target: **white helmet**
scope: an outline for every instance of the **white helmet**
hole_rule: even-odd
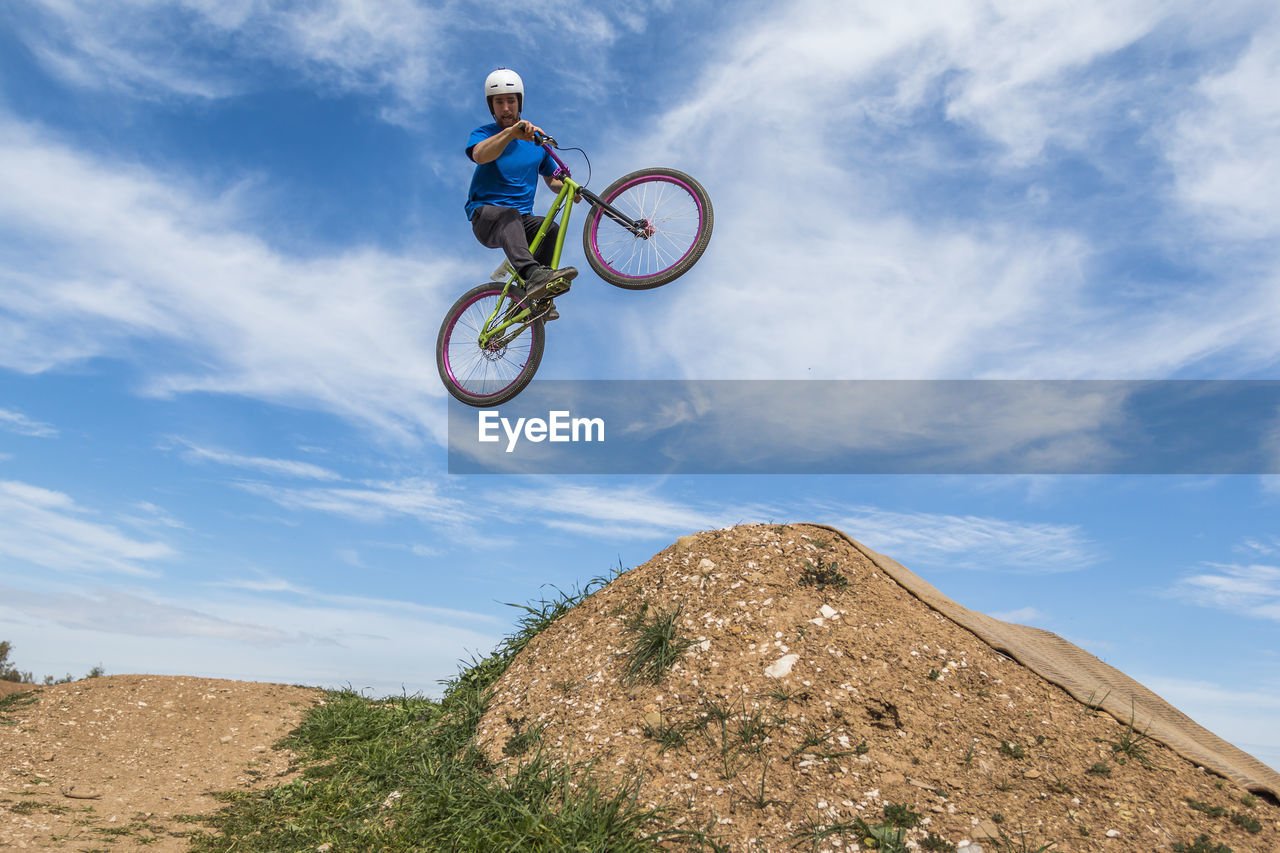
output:
[[[490,108],[491,115],[493,112],[491,97],[502,94],[516,94],[518,99],[518,110],[522,110],[524,89],[522,80],[516,72],[505,68],[499,68],[490,73],[485,81],[484,90],[486,101]]]

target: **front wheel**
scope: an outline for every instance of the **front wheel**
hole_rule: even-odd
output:
[[[709,197],[700,183],[685,173],[668,168],[651,168],[634,172],[614,182],[599,197],[641,226],[641,233],[637,234],[614,219],[601,207],[595,206],[585,222],[583,235],[584,253],[592,269],[606,282],[625,289],[648,289],[667,284],[687,272],[701,256],[710,240],[713,224],[713,211]]]
[[[543,354],[545,333],[543,320],[514,324],[481,344],[482,330],[492,316],[500,318],[512,308],[513,300],[503,296],[503,283],[487,283],[474,288],[462,296],[447,312],[437,338],[436,355],[440,377],[450,394],[464,403],[480,408],[495,406],[512,399],[526,387],[536,372]]]

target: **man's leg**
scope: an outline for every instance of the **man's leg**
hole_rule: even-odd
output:
[[[524,278],[536,269],[540,264],[529,251],[526,230],[520,213],[513,208],[490,205],[485,205],[476,210],[472,219],[473,232],[481,244],[489,248],[501,248],[514,269]]]
[[[558,229],[558,222],[552,222],[547,231],[534,256],[537,262],[544,266],[551,266]],[[531,244],[545,217],[529,214],[522,216],[522,222],[526,239],[526,245]]]
[[[539,267],[529,276],[524,276],[529,295],[536,300],[546,295],[554,296],[567,291],[570,287],[570,282],[577,274],[576,268],[569,266],[553,270],[551,266],[559,224],[553,221],[538,248],[535,257]],[[522,217],[522,225],[527,239],[530,243],[543,222],[543,217],[527,214]]]

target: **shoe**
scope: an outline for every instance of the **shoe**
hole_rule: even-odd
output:
[[[548,301],[546,313],[541,317],[546,323],[560,318],[560,315],[553,301]]]
[[[531,300],[537,300],[547,296],[555,296],[567,292],[571,287],[570,281],[577,276],[577,269],[571,266],[553,270],[549,267],[539,266],[524,278],[526,294]]]

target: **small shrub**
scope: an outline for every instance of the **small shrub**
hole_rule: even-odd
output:
[[[524,728],[528,718],[524,716],[516,718],[506,715],[506,721],[512,729],[513,733],[507,740],[503,747],[503,754],[508,757],[518,757],[528,752],[530,748],[539,742],[541,735],[541,731],[538,727]]]
[[[1110,743],[1114,755],[1137,759],[1145,768],[1153,766],[1147,754],[1147,742],[1149,738],[1146,730],[1140,733],[1136,732],[1134,726],[1134,716],[1131,712],[1131,717],[1120,737],[1115,741],[1098,739],[1101,742]],[[1119,763],[1123,763],[1123,759],[1117,758]]]
[[[918,826],[923,816],[915,812],[907,804],[885,804],[884,809],[884,814],[887,822],[893,826],[904,829],[910,829]]]
[[[660,752],[665,753],[668,749],[677,748],[684,745],[686,741],[686,733],[684,727],[677,724],[669,724],[664,720],[656,727],[649,724],[645,724],[643,732],[645,736],[657,742],[660,747]]]
[[[763,749],[768,735],[768,728],[761,712],[757,711],[743,713],[735,733],[739,743],[747,752],[758,753]]]
[[[1026,757],[1026,753],[1022,746],[1011,742],[1001,742],[999,749],[999,753],[1015,759],[1021,759]]]
[[[789,691],[781,687],[776,687],[765,693],[766,697],[771,698],[783,703],[794,701],[804,701],[810,698],[811,694],[807,691],[803,689],[798,689]]]
[[[1069,784],[1054,772],[1052,781],[1047,785],[1051,792],[1069,795],[1075,793]]]
[[[956,853],[957,849],[955,845],[939,836],[926,833],[926,837],[920,841],[920,848],[931,853]]]
[[[1189,844],[1179,842],[1173,844],[1172,850],[1176,853],[1232,853],[1231,848],[1221,843],[1214,845],[1207,834],[1201,834],[1195,841]]]
[[[805,567],[798,585],[803,586],[815,586],[820,590],[830,586],[842,589],[848,587],[848,580],[835,563],[826,564],[820,556],[815,564],[806,559],[804,563]]]
[[[1111,776],[1112,768],[1105,760],[1096,763],[1086,771],[1088,774],[1093,775],[1107,777]]]
[[[1196,800],[1188,797],[1186,801],[1192,809],[1202,812],[1211,817],[1217,818],[1226,816],[1228,812],[1224,808]]]
[[[815,747],[823,745],[831,735],[831,731],[821,730],[812,723],[808,723],[804,732],[800,745],[793,751],[793,755],[811,751]]]
[[[1234,824],[1253,834],[1261,832],[1262,827],[1259,821],[1250,816],[1235,812],[1232,812],[1229,819]]]

